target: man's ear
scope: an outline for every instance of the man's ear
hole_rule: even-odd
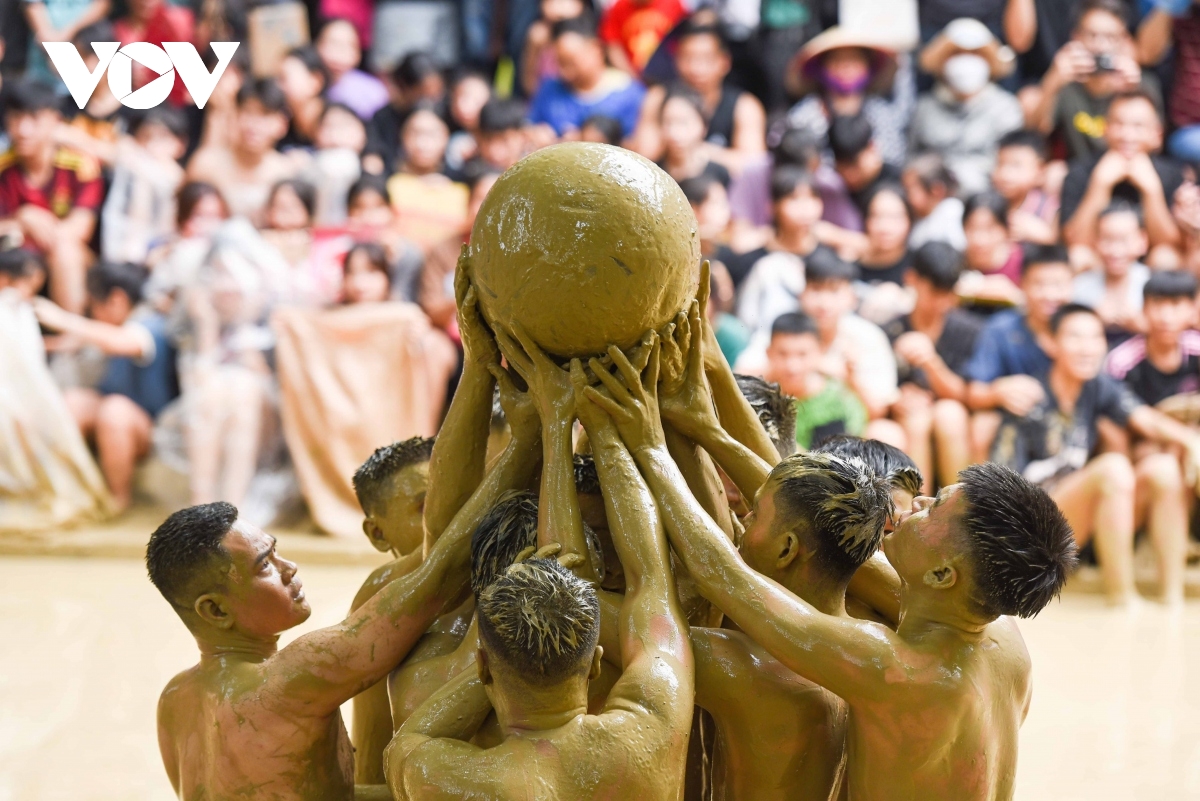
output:
[[[812,551],[804,547],[801,539],[794,530],[788,530],[783,536],[778,539],[779,550],[776,562],[776,567],[782,570],[787,568],[797,559],[807,561],[812,555]]]
[[[476,664],[479,677],[482,684],[486,686],[491,684],[493,680],[486,652],[482,647],[476,650]]]
[[[234,619],[228,610],[225,597],[219,594],[210,593],[199,596],[194,603],[193,608],[197,615],[208,624],[216,628],[228,630],[234,625]]]
[[[377,551],[386,553],[392,550],[391,545],[387,541],[381,528],[372,516],[368,515],[364,520],[362,525],[363,531],[373,546]]]
[[[597,645],[594,652],[591,666],[589,670],[588,676],[589,682],[598,679],[601,673],[601,666],[604,650],[602,646]]]
[[[939,567],[931,569],[925,573],[923,580],[926,585],[932,588],[942,590],[949,589],[955,585],[957,578],[957,573],[954,567],[948,564],[945,564]]]

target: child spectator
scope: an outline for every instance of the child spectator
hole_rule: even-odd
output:
[[[931,241],[945,242],[961,252],[967,246],[962,224],[964,208],[963,203],[956,195],[957,183],[940,155],[935,153],[926,153],[910,159],[905,165],[901,179],[915,219],[909,239],[910,246],[915,249]]]
[[[361,176],[360,155],[366,143],[366,127],[352,109],[340,103],[331,103],[324,106],[315,136],[312,158],[298,176],[317,187],[317,205],[314,222],[320,226],[335,226],[344,223],[347,214],[346,199],[348,189]]]
[[[1145,457],[1134,468],[1124,453],[1110,452],[1092,457],[1099,441],[1099,419],[1103,417],[1155,441],[1186,447],[1192,453],[1200,444],[1200,435],[1139,401],[1125,386],[1100,371],[1107,347],[1102,322],[1089,307],[1067,303],[1053,317],[1050,324],[1053,365],[1039,382],[1043,396],[1027,415],[1006,414],[992,450],[992,459],[1015,469],[1027,479],[1046,488],[1072,526],[1080,546],[1094,538],[1104,588],[1110,603],[1124,605],[1136,600],[1133,563],[1134,532],[1144,523],[1158,563],[1163,601],[1182,604],[1186,553],[1188,496],[1176,457],[1163,453]]]
[[[46,268],[40,257],[32,251],[22,248],[0,250],[0,293],[12,290],[23,302],[29,302],[40,292],[46,281]]]
[[[767,354],[766,380],[778,383],[781,391],[795,399],[795,435],[797,444],[805,449],[829,437],[839,434],[861,435],[867,427],[867,412],[858,396],[840,381],[825,375],[821,369],[823,357],[817,325],[812,318],[802,313],[793,312],[782,315],[773,322]]]
[[[344,257],[344,277],[342,293],[342,302],[346,304],[377,303],[389,301],[391,289],[387,255],[383,247],[376,243],[369,242],[354,244]]]
[[[150,110],[135,120],[131,139],[123,140],[120,145],[101,219],[102,256],[106,261],[145,263],[152,249],[169,241],[175,227],[175,195],[183,180],[183,170],[177,161],[184,155],[187,143],[187,122],[182,112],[168,105]]]
[[[212,246],[212,237],[229,216],[228,208],[216,187],[205,182],[190,182],[184,184],[177,193],[175,222],[177,231],[173,240],[151,255],[154,267],[143,291],[144,298],[151,307],[164,314],[170,314],[180,293],[194,282]]]
[[[454,286],[454,278],[458,260],[467,241],[476,216],[488,193],[501,174],[497,171],[488,171],[477,174],[471,187],[464,232],[446,239],[439,243],[430,250],[421,270],[417,300],[434,325],[452,334],[452,338],[457,339],[456,302]]]
[[[852,117],[835,119],[829,130],[829,140],[836,170],[844,182],[850,196],[865,219],[867,200],[873,195],[876,188],[884,184],[895,184],[901,182],[901,169],[885,161],[875,141],[869,121],[862,114]]]
[[[908,441],[908,451],[928,481],[944,486],[954,483],[958,472],[971,464],[969,438],[965,372],[983,322],[975,316],[958,308],[958,297],[955,290],[963,268],[961,255],[945,242],[928,242],[916,250],[905,282],[915,297],[912,311],[884,326],[897,359],[900,399],[893,407],[893,414],[904,427]]]
[[[450,83],[448,110],[453,131],[447,149],[446,161],[449,170],[461,172],[468,161],[476,155],[481,134],[482,111],[491,99],[491,88],[485,76],[474,69],[466,68],[456,71]]]
[[[1165,399],[1183,394],[1200,392],[1200,332],[1196,331],[1197,317],[1196,301],[1197,279],[1185,271],[1162,271],[1151,274],[1143,289],[1146,333],[1129,339],[1109,352],[1105,371],[1115,379],[1122,381],[1144,403],[1155,407]]]
[[[590,7],[590,3],[585,6],[584,0],[540,0],[540,16],[528,29],[523,50],[520,79],[525,96],[530,97],[535,95],[544,81],[558,76],[558,68],[552,45],[552,28],[558,21],[580,17]]]
[[[1009,228],[1008,201],[995,192],[987,191],[971,197],[964,206],[963,227],[966,240],[965,267],[975,274],[967,276],[960,288],[960,293],[978,303],[1014,305],[1021,302],[1020,284],[1023,253],[1021,246],[1013,241]]]
[[[69,123],[59,128],[57,138],[59,143],[92,156],[108,168],[115,161],[118,139],[126,133],[132,115],[112,92],[107,80],[100,80],[82,109],[76,109],[72,103],[67,113],[71,115]],[[90,73],[97,69],[100,60],[90,43],[118,40],[112,24],[107,21],[101,21],[82,29],[72,42]]]
[[[476,155],[465,171],[470,178],[472,172],[505,171],[514,164],[524,155],[525,145],[524,129],[525,123],[523,106],[518,100],[491,98],[483,107],[479,115],[478,129],[476,134],[477,146]]]
[[[347,214],[346,227],[357,240],[376,242],[384,246],[388,256],[391,279],[392,300],[415,301],[417,296],[416,284],[420,275],[423,258],[422,249],[396,231],[394,210],[388,201],[386,180],[378,176],[367,174],[351,185],[347,195]]]
[[[600,39],[604,42],[609,62],[615,67],[636,76],[640,76],[642,71],[662,40],[688,12],[679,0],[615,0],[603,13],[599,26]]]
[[[103,188],[99,165],[94,158],[55,144],[55,133],[62,120],[56,95],[49,85],[23,77],[8,86],[4,120],[11,143],[9,150],[0,155],[0,234],[11,232],[20,234],[27,246],[43,255],[48,265],[50,297],[68,311],[82,313],[85,302],[85,271],[88,258],[88,247],[103,198]]]
[[[1138,210],[1124,203],[1117,203],[1106,209],[1097,222],[1096,248],[1101,264],[1100,268],[1083,272],[1074,279],[1073,301],[1091,307],[1104,323],[1110,348],[1145,330],[1145,322],[1142,312],[1143,289],[1150,276],[1150,270],[1138,260],[1147,253],[1148,239]]]
[[[84,437],[94,441],[101,470],[119,510],[126,509],[132,500],[133,476],[137,463],[149,452],[154,417],[176,396],[174,354],[168,339],[165,319],[139,306],[147,271],[138,265],[102,262],[88,271],[89,318],[73,314],[42,298],[35,301],[35,311],[43,328],[70,336],[79,343],[97,348],[107,357],[99,380],[94,386],[69,388],[63,393]]]
[[[1037,132],[1023,129],[1007,134],[999,140],[996,165],[992,172],[992,186],[1009,204],[1008,224],[1011,236],[1017,243],[1055,244],[1059,241],[1058,222],[1058,201],[1043,191],[1047,153],[1045,139]]]
[[[620,121],[612,117],[601,114],[594,114],[585,119],[580,130],[580,140],[585,141],[620,146],[622,139],[622,130]]]
[[[703,175],[715,179],[727,189],[730,185],[731,177],[728,169],[712,159],[714,148],[706,143],[704,138],[707,125],[701,97],[687,85],[675,85],[669,89],[662,105],[661,124],[664,147],[663,159],[658,164],[677,181]]]
[[[237,114],[234,140],[230,146],[204,146],[192,156],[187,169],[187,179],[209,181],[217,186],[234,216],[246,216],[253,222],[261,222],[264,207],[272,186],[280,180],[292,177],[297,170],[297,165],[274,149],[286,133],[288,124],[286,99],[277,84],[271,79],[254,79],[245,83],[237,93]]]
[[[735,287],[744,279],[746,274],[740,270],[743,261],[736,256],[728,244],[730,233],[731,214],[725,186],[718,180],[709,175],[701,175],[680,181],[680,186],[696,216],[702,258],[721,263],[727,270]],[[730,268],[731,264],[739,271],[736,275]]]
[[[446,238],[461,235],[464,231],[469,191],[465,185],[452,180],[444,174],[444,157],[449,138],[449,127],[432,108],[422,105],[415,108],[403,125],[401,137],[403,160],[400,171],[387,181],[389,199],[396,213],[396,227],[400,234],[427,249]]]
[[[578,130],[585,119],[593,114],[600,113],[620,119],[624,137],[634,130],[645,89],[628,74],[605,65],[604,51],[590,18],[583,16],[558,22],[553,26],[553,45],[560,76],[544,82],[532,99],[528,115],[529,122],[536,126],[547,126],[558,137]]]
[[[900,185],[881,185],[867,202],[866,229],[866,247],[858,262],[860,281],[857,287],[862,302],[859,312],[865,318],[877,323],[886,322],[910,307],[911,300],[902,288],[912,263],[912,253],[908,246],[908,238],[912,222],[912,213]]]
[[[440,112],[445,105],[446,85],[438,64],[430,54],[422,51],[415,51],[405,56],[393,71],[391,77],[395,90],[392,102],[382,107],[371,117],[368,127],[368,143],[364,152],[363,167],[365,172],[378,175],[392,174],[401,156],[401,128],[414,107],[419,104],[429,105]]]
[[[288,132],[280,144],[281,148],[312,146],[325,106],[324,95],[330,86],[331,76],[316,49],[309,44],[292,49],[280,63],[277,76],[277,82],[286,99],[290,120]]]
[[[364,121],[371,120],[374,114],[388,104],[389,98],[387,90],[382,81],[358,68],[362,60],[362,51],[358,32],[352,23],[344,19],[332,19],[324,24],[316,41],[316,49],[331,77],[325,94],[328,101],[343,103],[353,109]]]

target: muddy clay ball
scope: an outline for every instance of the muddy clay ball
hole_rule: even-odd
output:
[[[567,143],[544,148],[519,161],[499,179],[484,201],[472,229],[469,257],[483,315],[492,327],[510,332],[513,321],[520,324],[543,350],[561,357],[584,357],[601,353],[610,342],[626,349],[636,344],[647,328],[660,329],[696,295],[700,257],[696,220],[686,198],[674,180],[649,160],[622,148],[595,143]]]

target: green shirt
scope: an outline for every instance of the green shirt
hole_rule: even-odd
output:
[[[841,434],[860,436],[864,433],[868,420],[867,412],[861,400],[847,387],[839,381],[827,379],[821,391],[812,397],[796,400],[796,441],[802,448],[809,449],[814,442],[818,443],[831,436]]]

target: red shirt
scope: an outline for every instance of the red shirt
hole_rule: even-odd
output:
[[[103,200],[103,189],[98,162],[93,157],[65,148],[59,148],[54,156],[52,174],[46,185],[38,187],[30,184],[15,155],[11,150],[0,155],[0,217],[11,217],[22,206],[28,205],[52,211],[59,219],[64,218],[73,210],[79,208],[97,212]]]
[[[1176,51],[1174,83],[1169,105],[1172,122],[1177,126],[1184,127],[1200,123],[1200,10],[1193,6],[1188,17],[1174,20],[1173,29]]]
[[[161,47],[163,42],[194,42],[194,17],[191,10],[171,5],[164,2],[141,28],[128,18],[118,19],[113,25],[114,31],[123,45],[138,41],[146,42]],[[135,61],[133,67],[133,89],[138,89],[158,77],[153,71]],[[187,101],[187,93],[182,80],[177,76],[168,100],[173,105],[179,106]]]
[[[603,15],[599,28],[599,37],[607,44],[620,44],[632,65],[640,73],[656,50],[664,37],[687,13],[680,0],[617,0]]]

